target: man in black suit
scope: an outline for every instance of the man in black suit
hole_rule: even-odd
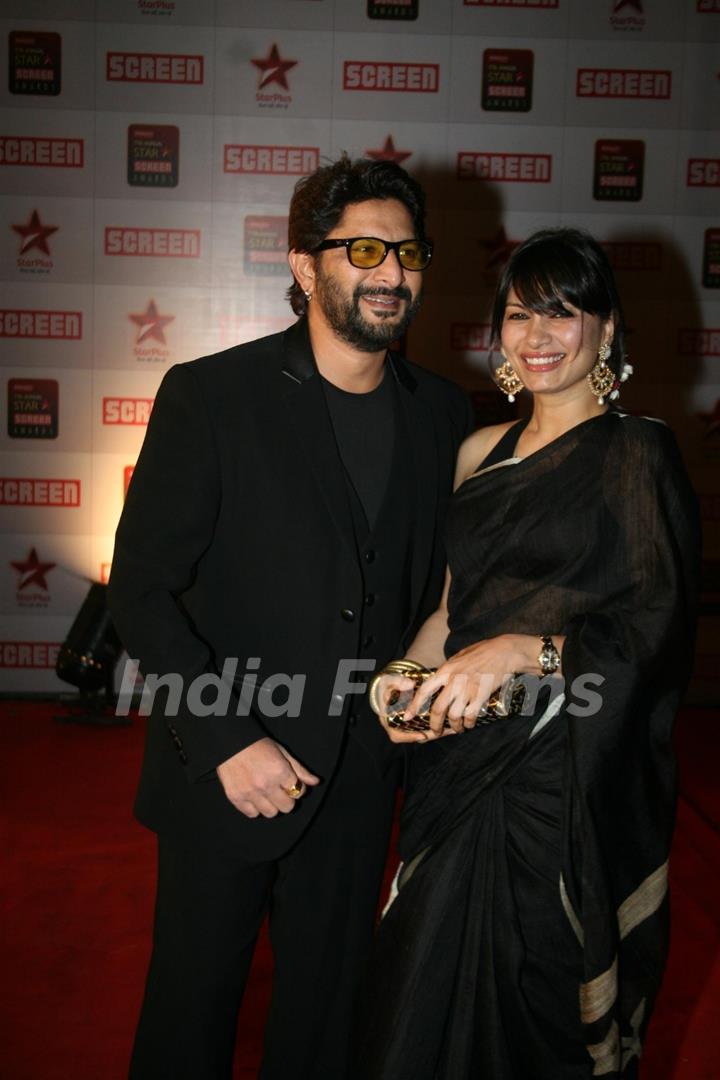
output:
[[[119,525],[110,585],[111,612],[123,641],[145,676],[161,676],[150,719],[136,811],[141,821],[157,832],[159,859],[154,946],[131,1068],[133,1080],[230,1078],[238,1010],[259,925],[268,911],[275,966],[261,1077],[265,1080],[343,1080],[359,969],[369,947],[397,785],[397,759],[359,690],[373,668],[397,655],[439,599],[445,563],[438,535],[459,444],[470,428],[469,402],[454,385],[387,352],[407,328],[420,302],[422,276],[432,251],[425,237],[423,191],[399,165],[342,158],[297,184],[289,219],[290,302],[299,319],[288,331],[171,369],[162,381]]]

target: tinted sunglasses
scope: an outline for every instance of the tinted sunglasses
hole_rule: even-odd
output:
[[[425,270],[431,261],[433,248],[430,242],[414,239],[392,242],[373,237],[361,237],[344,239],[328,239],[313,250],[316,252],[344,246],[350,263],[356,268],[369,269],[376,267],[383,262],[389,251],[394,250],[401,266],[406,270],[417,271]]]

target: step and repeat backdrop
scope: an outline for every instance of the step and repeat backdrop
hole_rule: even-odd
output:
[[[205,0],[5,0],[0,11],[0,381],[3,399],[0,439],[0,685],[8,691],[45,691],[62,688],[53,671],[57,651],[92,581],[107,580],[116,525],[159,382],[171,365],[285,328],[293,319],[285,293],[287,205],[296,179],[340,153],[399,161],[425,184],[436,257],[427,277],[425,305],[407,340],[410,357],[459,381],[473,394],[481,423],[510,417],[487,375],[488,305],[499,269],[514,245],[541,226],[577,223],[605,242],[627,304],[634,377],[622,395],[628,409],[663,418],[675,429],[701,498],[707,538],[707,591],[720,587],[720,0]],[[710,617],[702,621],[698,682],[719,687],[720,638]]]

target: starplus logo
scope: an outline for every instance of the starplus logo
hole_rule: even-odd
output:
[[[612,0],[612,8],[609,20],[612,28],[617,31],[630,32],[643,30],[646,23],[643,7],[643,0]]]
[[[289,91],[287,72],[297,65],[298,61],[282,59],[277,46],[274,42],[266,58],[252,58],[251,63],[259,70],[256,101],[263,108],[287,108],[293,99],[289,93],[283,94],[277,91],[264,93],[264,89],[275,84],[282,90]]]
[[[50,256],[50,250],[47,239],[58,230],[59,226],[47,225],[43,224],[37,210],[33,210],[28,221],[25,225],[19,224],[12,224],[10,228],[20,236],[20,245],[17,260],[17,268],[24,273],[47,273],[53,269],[54,264]],[[25,257],[34,251],[40,253],[33,257]]]
[[[395,147],[392,135],[388,134],[382,147],[378,149],[368,149],[365,153],[368,159],[381,161],[391,161],[400,164],[412,156],[412,151],[400,150]]]
[[[54,562],[44,562],[38,556],[36,549],[32,547],[25,561],[11,561],[9,565],[19,573],[16,596],[18,606],[26,607],[47,607],[50,598],[46,575],[57,566]]]
[[[143,312],[129,314],[128,318],[137,328],[135,337],[134,350],[135,358],[139,360],[164,362],[169,356],[165,334],[165,328],[175,319],[175,315],[161,315],[155,302],[152,298]]]

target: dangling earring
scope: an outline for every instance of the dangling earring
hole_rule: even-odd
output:
[[[499,389],[507,396],[507,400],[510,404],[514,402],[517,394],[524,388],[524,384],[517,375],[509,361],[505,360],[494,372],[494,377]]]
[[[604,343],[599,347],[596,363],[586,377],[592,393],[597,399],[598,405],[602,406],[605,402],[605,398],[616,389],[617,377],[615,373],[610,367],[607,362],[611,355],[611,347],[609,343]]]
[[[307,302],[309,303],[311,299],[312,293],[311,295],[310,291],[305,291],[304,294]]]

